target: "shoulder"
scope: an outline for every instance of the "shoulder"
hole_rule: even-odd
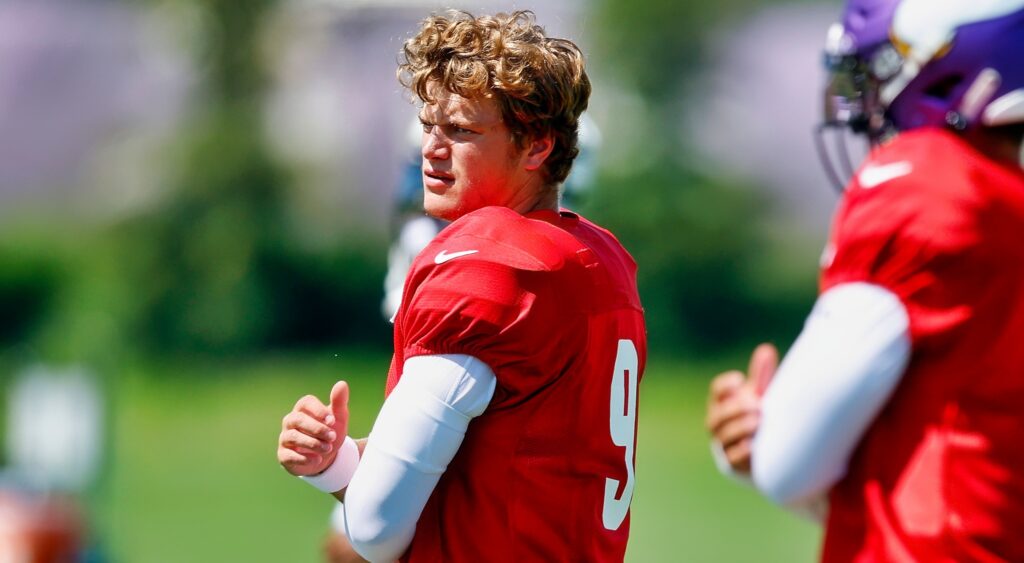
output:
[[[583,245],[562,229],[545,221],[525,216],[505,207],[486,207],[463,216],[447,227],[424,252],[431,261],[422,265],[429,266],[439,260],[443,263],[446,257],[455,252],[475,250],[464,262],[484,262],[514,270],[537,271],[555,271],[563,268]]]
[[[867,281],[884,286],[905,298],[918,295],[937,280],[949,281],[986,264],[992,247],[991,208],[999,206],[986,171],[991,164],[951,132],[932,129],[901,134],[892,142],[875,150],[853,179],[839,204],[822,263],[822,289],[849,281]]]
[[[873,151],[851,181],[844,197],[850,204],[895,201],[917,201],[922,204],[939,203],[966,197],[971,193],[973,187],[971,149],[950,132],[932,129],[902,133],[894,140]]]
[[[412,306],[438,302],[467,304],[476,301],[492,305],[503,304],[510,311],[518,311],[525,302],[550,305],[565,311],[577,308],[594,308],[589,302],[597,300],[598,288],[604,288],[602,295],[615,293],[617,301],[635,302],[635,263],[611,233],[570,212],[541,211],[525,216],[506,208],[490,207],[481,209],[460,218],[444,229],[416,259],[406,281],[406,294]]]
[[[900,236],[904,239],[926,241],[932,245],[950,244],[955,246],[964,243],[973,236],[980,213],[987,205],[987,193],[978,182],[977,170],[980,164],[969,147],[952,133],[935,129],[926,129],[902,134],[890,143],[875,150],[855,175],[842,198],[833,228],[840,244],[843,238],[886,237]]]
[[[520,215],[508,209],[488,208],[468,214],[449,225],[418,257],[406,281],[402,305],[396,318],[396,334],[400,334],[404,357],[422,354],[454,353],[473,355],[495,368],[559,338],[550,329],[575,314],[573,292],[584,269],[575,252],[578,242],[555,226]]]
[[[572,273],[580,270],[575,248],[581,244],[555,226],[523,216],[507,208],[491,207],[475,211],[460,218],[444,229],[417,257],[408,275],[403,307],[410,318],[414,316],[435,324],[437,315],[502,327],[535,310],[538,300],[548,301],[540,296],[556,294],[572,284],[575,277]]]

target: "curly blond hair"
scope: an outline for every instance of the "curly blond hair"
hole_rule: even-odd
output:
[[[403,48],[404,60],[398,67],[398,80],[424,103],[433,103],[429,88],[436,83],[446,90],[467,98],[488,97],[495,99],[517,146],[523,149],[529,140],[552,135],[554,147],[543,169],[548,184],[559,184],[566,178],[577,154],[579,118],[587,107],[591,88],[580,49],[570,40],[547,37],[542,27],[536,24],[534,13],[526,11],[477,17],[463,11],[450,11],[442,15],[434,15],[424,20],[417,34],[406,42]]]

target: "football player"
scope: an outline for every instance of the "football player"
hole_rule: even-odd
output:
[[[785,506],[824,506],[824,561],[1024,561],[1024,450],[1019,443],[1024,417],[1024,223],[1024,0],[850,0],[827,38],[826,59],[831,73],[826,95],[826,122],[866,134],[875,146],[842,195],[822,259],[821,292],[798,339],[776,371],[774,349],[757,348],[746,380],[740,372],[721,373],[711,384],[707,421],[722,467],[749,476],[761,492]]]
[[[386,387],[387,397],[368,439],[361,444],[347,437],[347,384],[338,381],[326,404],[309,395],[299,400],[283,421],[277,458],[287,470],[343,500],[343,528],[354,551],[371,561],[426,561],[623,560],[629,528],[629,507],[633,492],[638,393],[646,356],[644,320],[635,282],[635,263],[611,233],[558,206],[558,186],[566,177],[577,153],[578,124],[591,92],[581,52],[571,41],[546,36],[528,11],[477,18],[460,11],[429,17],[405,46],[398,77],[421,100],[423,204],[428,214],[452,222],[414,259],[395,319],[394,355]]]

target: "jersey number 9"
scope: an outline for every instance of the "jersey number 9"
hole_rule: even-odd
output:
[[[617,495],[621,481],[606,477],[603,511],[603,526],[609,530],[617,530],[625,519],[632,497],[635,481],[633,460],[636,429],[638,372],[639,362],[636,347],[631,340],[623,339],[618,341],[618,348],[611,382],[610,405],[610,433],[612,441],[616,446],[625,448],[624,457],[627,479],[620,495]]]

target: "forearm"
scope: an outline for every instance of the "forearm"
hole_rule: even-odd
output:
[[[362,438],[360,439],[354,440],[358,449],[360,460],[363,457],[368,439],[369,438]],[[340,502],[344,502],[346,493],[347,487],[346,487],[332,493],[331,494]]]
[[[754,484],[766,495],[782,505],[800,504],[822,497],[845,472],[849,458],[865,431],[898,384],[910,356],[909,321],[905,310],[897,297],[883,288],[867,284],[846,284],[832,289],[820,298],[803,331],[784,361],[763,399],[761,421],[753,443],[752,465]]]
[[[460,446],[470,420],[484,411],[494,391],[496,381],[490,368],[475,358],[458,355],[414,357],[406,362],[403,376],[384,404],[366,444],[361,461],[344,496],[346,534],[356,550],[368,560],[395,560],[405,551],[415,531],[416,522],[442,474]]]

